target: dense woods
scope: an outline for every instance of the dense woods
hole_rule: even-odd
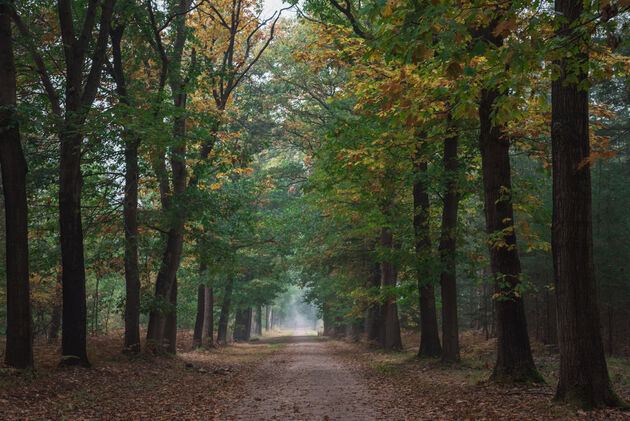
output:
[[[467,331],[483,342],[496,341],[490,382],[501,385],[549,383],[532,351],[540,344],[559,361],[553,377],[556,401],[585,409],[628,407],[613,386],[606,357],[620,359],[626,368],[630,357],[630,201],[630,1],[624,0],[579,1],[405,0],[311,0],[288,2],[274,10],[261,0],[0,0],[0,162],[2,169],[0,321],[5,366],[37,369],[37,344],[59,344],[58,362],[63,366],[90,367],[89,339],[118,332],[123,341],[119,351],[134,360],[140,354],[159,360],[183,347],[211,353],[229,352],[228,343],[258,340],[276,327],[309,327],[326,336],[342,337],[385,352],[402,352],[410,335],[419,336],[414,358],[438,362],[449,371],[465,365],[460,341]],[[178,343],[178,332],[191,330],[189,343]]]

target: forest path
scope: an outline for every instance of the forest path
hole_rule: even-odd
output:
[[[347,361],[335,356],[324,338],[310,336],[292,336],[272,339],[268,340],[286,344],[284,348],[262,364],[257,372],[253,373],[230,405],[230,410],[218,418],[222,420],[362,420],[370,420],[385,419],[375,405],[378,399],[376,391],[370,389],[365,381],[355,368],[350,366]]]

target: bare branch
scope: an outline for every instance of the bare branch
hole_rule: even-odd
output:
[[[352,27],[354,32],[360,37],[364,39],[372,39],[373,36],[364,31],[355,16],[352,12],[350,0],[345,0],[345,8],[336,0],[329,0],[329,2],[343,14],[349,21]]]

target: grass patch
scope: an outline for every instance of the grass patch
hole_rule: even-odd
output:
[[[400,363],[389,361],[384,362],[376,363],[372,364],[373,369],[381,374],[394,377],[398,377],[402,375],[403,371],[403,367]]]
[[[268,344],[268,349],[272,351],[279,351],[285,348],[286,347],[286,343],[275,343],[271,344]]]
[[[606,359],[609,371],[609,375],[612,382],[617,386],[630,386],[630,363],[627,358],[610,357]]]

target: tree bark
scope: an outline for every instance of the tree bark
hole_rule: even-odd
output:
[[[268,331],[272,328],[271,326],[272,306],[270,305],[266,305],[266,317],[265,330]]]
[[[233,339],[235,342],[246,341],[250,340],[251,324],[251,308],[243,309],[236,312],[235,322],[233,335]]]
[[[368,303],[366,319],[366,337],[368,342],[373,343],[381,343],[382,341],[380,334],[383,330],[382,325],[383,321],[382,312],[382,307],[378,301]],[[380,286],[380,279],[381,275],[380,270],[380,265],[377,263],[373,265],[372,275],[369,280],[369,287],[374,293],[378,293]]]
[[[200,284],[197,290],[197,307],[196,318],[193,335],[193,349],[199,348],[202,344],[202,332],[204,320],[205,310],[205,287]]]
[[[125,328],[123,352],[129,354],[136,354],[140,352],[140,334],[139,327],[140,305],[140,282],[138,262],[138,224],[137,220],[138,186],[139,173],[138,168],[138,154],[139,140],[138,136],[125,128],[122,136],[124,141],[125,171],[125,187],[123,203],[123,216],[125,235],[125,244],[124,255],[126,295],[125,304]],[[113,64],[111,68],[116,85],[116,90],[120,103],[127,107],[131,105],[127,90],[126,79],[123,66],[121,44],[126,25],[120,24],[110,30],[112,49]]]
[[[383,326],[384,332],[380,336],[382,339],[382,348],[389,350],[402,350],[402,342],[400,334],[400,329],[397,310],[397,305],[395,295],[390,291],[396,287],[397,275],[395,268],[389,257],[381,262],[381,288],[385,290],[386,296],[383,305]],[[389,251],[393,248],[393,236],[389,227],[382,227],[380,246]]]
[[[47,335],[47,340],[48,344],[56,344],[58,340],[59,332],[61,325],[62,299],[62,293],[61,276],[60,272],[57,278],[57,284],[55,290],[55,295],[52,307],[51,319]]]
[[[247,310],[246,329],[245,341],[249,341],[251,337],[252,328],[253,316],[253,310],[250,306]]]
[[[174,288],[176,280],[176,273],[180,264],[183,244],[183,220],[179,219],[174,227],[169,230],[167,236],[167,242],[159,272],[156,280],[155,297],[163,303],[171,303],[172,289]],[[165,339],[165,326],[168,313],[161,308],[151,311],[147,331],[147,346],[153,353],[159,353],[163,350],[162,345]]]
[[[601,335],[593,257],[591,186],[590,165],[587,161],[590,155],[588,90],[584,85],[588,77],[584,66],[588,61],[588,47],[590,40],[584,33],[574,34],[572,29],[582,21],[583,2],[575,0],[555,0],[555,10],[561,18],[557,24],[556,35],[568,40],[566,51],[573,51],[553,63],[559,70],[559,77],[552,82],[552,149],[553,183],[552,248],[557,305],[558,341],[560,352],[560,371],[556,399],[572,402],[586,408],[623,405],[622,401],[614,392],[609,378]]]
[[[202,343],[206,348],[210,348],[214,346],[214,312],[213,303],[214,305],[213,286],[204,286],[204,313],[203,326]]]
[[[230,313],[233,283],[233,279],[231,278],[227,282],[225,289],[223,301],[218,326],[217,339],[217,343],[223,345],[227,344],[227,334],[228,324]]]
[[[168,72],[175,114],[173,121],[173,131],[174,143],[171,147],[170,158],[170,163],[172,174],[172,192],[165,192],[168,186],[161,187],[162,202],[164,210],[168,213],[172,212],[170,226],[159,272],[156,279],[155,296],[158,301],[169,301],[176,282],[176,275],[181,262],[186,214],[184,208],[180,202],[175,205],[173,201],[182,201],[187,185],[186,150],[186,119],[185,114],[187,102],[186,81],[181,74],[181,67],[186,37],[186,16],[185,11],[189,9],[192,0],[180,0],[175,10],[179,13],[173,20],[175,37],[172,56],[170,60],[161,55],[163,62]],[[165,341],[165,325],[167,315],[160,311],[153,310],[150,314],[147,332],[147,346],[154,352],[162,352],[161,344]],[[161,38],[158,37],[159,43],[158,47],[162,49]]]
[[[91,59],[92,63],[88,77],[84,84],[84,71],[87,46],[90,37],[75,36],[72,6],[70,0],[58,0],[59,18],[63,42],[66,67],[65,94],[65,116],[59,136],[61,145],[59,179],[59,215],[62,262],[63,303],[62,314],[62,364],[89,366],[86,349],[86,296],[83,239],[81,212],[81,191],[83,180],[81,169],[81,148],[84,135],[83,130],[88,111],[92,104],[97,93],[106,52],[112,14],[115,0],[106,0],[102,2],[100,26],[96,46]],[[86,12],[83,33],[87,33],[94,25],[97,2],[92,2]]]
[[[80,196],[82,184],[82,177],[80,169],[80,152],[82,136],[74,134],[80,128],[73,124],[69,124],[66,128],[61,139],[60,179],[59,194],[60,233],[61,240],[63,292],[62,319],[62,363],[66,365],[76,365],[89,366],[86,349],[86,292],[82,224],[81,217]]]
[[[431,262],[431,244],[429,222],[428,218],[430,205],[426,178],[427,162],[418,161],[419,157],[414,160],[414,174],[417,178],[413,186],[413,201],[414,215],[413,222],[416,252],[416,270],[419,295],[421,335],[421,342],[417,356],[421,358],[437,357],[441,355],[442,351],[439,338],[433,278],[430,266]]]
[[[511,173],[508,140],[503,137],[501,127],[493,123],[491,114],[500,93],[497,88],[482,89],[479,107],[480,129],[479,147],[481,152],[484,192],[484,205],[491,271],[495,282],[495,306],[497,317],[497,359],[492,376],[493,380],[530,382],[542,380],[533,362],[520,287],[521,266],[517,248],[511,192]]]
[[[28,215],[26,187],[27,166],[21,143],[17,116],[16,79],[11,30],[10,11],[13,3],[0,3],[0,162],[2,177],[5,210],[6,232],[7,320],[5,363],[13,367],[24,368],[33,366],[33,330],[30,300],[28,230]]]
[[[99,293],[100,279],[98,276],[95,283],[95,288],[93,300],[92,317],[92,327],[91,331],[92,335],[96,334],[98,330],[99,303]]]
[[[443,347],[442,360],[451,363],[460,361],[458,331],[457,300],[456,269],[456,242],[457,218],[459,201],[458,184],[458,159],[457,155],[458,141],[457,135],[447,135],[445,140],[443,158],[446,183],[446,190],[443,207],[440,243],[438,249],[441,266],[441,273],[440,277],[442,304],[442,342]]]
[[[164,332],[164,349],[171,354],[176,354],[177,325],[177,281],[176,279],[171,290],[169,299],[170,305],[170,310],[166,317]]]
[[[258,336],[262,336],[262,305],[258,305],[257,309],[256,318],[256,325],[255,334]]]

